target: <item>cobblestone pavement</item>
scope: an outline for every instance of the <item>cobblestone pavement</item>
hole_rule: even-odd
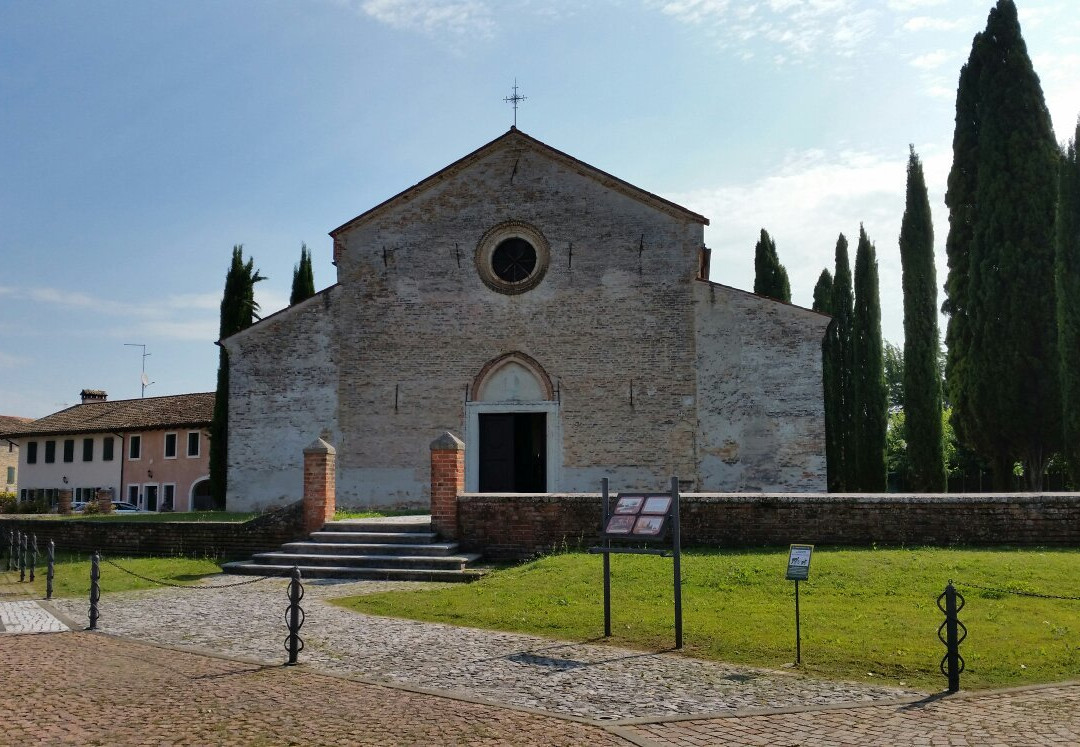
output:
[[[727,718],[677,721],[634,726],[622,726],[616,731],[640,744],[664,745],[768,745],[772,747],[816,746],[933,745],[974,747],[995,746],[1022,747],[1041,745],[1080,745],[1080,684],[1075,684],[926,699],[910,703]]]
[[[708,662],[666,653],[646,653],[612,647],[357,614],[325,603],[327,598],[394,588],[389,582],[330,583],[306,581],[306,621],[301,632],[305,645],[300,660],[320,670],[363,676],[369,681],[403,683],[418,687],[452,691],[498,703],[608,722],[622,718],[727,712],[749,708],[770,708],[890,700],[915,692],[859,684],[818,681],[787,673]],[[285,661],[287,581],[276,579],[215,591],[169,589],[106,595],[101,602],[100,630],[164,644],[193,647],[270,662]],[[73,619],[85,619],[86,602],[66,599],[55,604]],[[237,578],[222,576],[219,583]]]
[[[0,602],[0,633],[22,633],[59,632],[68,630],[67,626],[35,602],[30,600]]]
[[[198,655],[90,633],[0,637],[0,659],[3,663],[4,693],[0,698],[0,744],[48,745],[358,745],[552,745],[565,747],[623,745],[628,743],[592,725],[486,705],[382,687],[320,674],[305,667],[266,666]]]

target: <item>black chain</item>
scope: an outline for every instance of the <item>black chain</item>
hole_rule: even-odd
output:
[[[1040,593],[1019,591],[983,586],[965,582],[959,581],[955,584],[961,585],[980,590],[1003,594],[1010,594],[1019,596],[1049,599],[1075,601],[1080,601],[1080,596],[1069,596],[1045,594]]]
[[[125,568],[114,562],[106,558],[101,558],[102,561],[130,575],[145,581],[156,584],[175,588],[197,590],[214,590],[242,586],[261,582],[269,579],[286,577],[282,574],[275,574],[263,576],[248,580],[233,583],[216,585],[189,585],[160,580],[145,576]]]

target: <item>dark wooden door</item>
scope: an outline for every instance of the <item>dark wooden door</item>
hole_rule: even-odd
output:
[[[478,415],[479,435],[479,492],[546,492],[546,415],[542,413],[491,413]]]

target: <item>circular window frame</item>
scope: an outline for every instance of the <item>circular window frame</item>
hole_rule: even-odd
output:
[[[523,293],[536,287],[546,275],[550,258],[550,249],[547,240],[539,229],[525,222],[510,220],[497,225],[485,232],[478,243],[475,254],[475,262],[479,276],[487,287],[503,294],[512,295]],[[530,275],[520,281],[512,282],[500,278],[495,272],[492,262],[495,251],[504,241],[515,238],[523,240],[532,247],[536,255],[535,265]]]

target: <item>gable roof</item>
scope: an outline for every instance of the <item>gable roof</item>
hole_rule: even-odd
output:
[[[208,426],[212,420],[215,392],[210,392],[135,399],[85,403],[71,407],[40,419],[9,426],[0,423],[0,438],[106,432],[115,433],[156,429]]]
[[[423,180],[361,214],[329,232],[330,237],[335,237],[344,231],[373,217],[400,202],[412,199],[427,189],[444,180],[459,173],[476,161],[497,149],[512,144],[519,144],[527,147],[567,166],[580,174],[599,182],[609,188],[664,211],[705,225],[709,225],[709,220],[703,216],[677,204],[633,185],[550,146],[526,134],[512,126],[509,131]]]

